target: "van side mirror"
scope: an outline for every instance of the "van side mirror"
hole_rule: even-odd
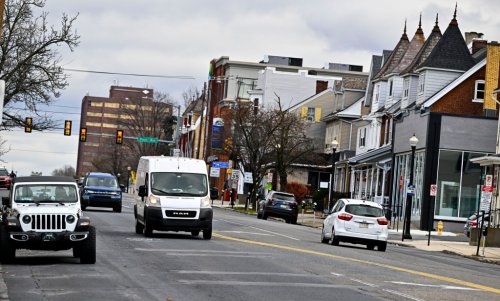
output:
[[[2,205],[5,206],[9,206],[10,204],[10,198],[8,197],[2,197]]]
[[[142,197],[148,196],[147,195],[147,189],[145,185],[141,185],[139,186],[138,195]]]

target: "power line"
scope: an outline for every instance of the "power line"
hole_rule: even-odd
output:
[[[31,150],[23,149],[12,149],[10,150],[19,151],[29,152],[46,153],[62,154],[75,155],[78,153],[61,152],[49,151],[44,151],[29,149]]]
[[[180,75],[176,75],[172,76],[166,75],[158,75],[142,74],[126,73],[112,72],[104,71],[88,70],[78,69],[66,68],[62,68],[67,71],[77,72],[92,73],[97,74],[118,75],[132,76],[145,77],[167,78],[172,79],[188,79],[193,80],[196,78],[192,76]]]

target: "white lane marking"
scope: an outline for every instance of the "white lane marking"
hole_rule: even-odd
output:
[[[346,287],[344,286],[329,284],[306,283],[288,282],[258,282],[236,281],[221,281],[199,280],[178,280],[180,283],[190,285],[216,285],[233,286],[237,285],[242,286],[256,286],[275,287],[279,286],[286,287],[302,287],[323,288],[331,288]]]
[[[339,277],[344,276],[343,274],[339,274],[337,273],[331,272],[332,275]]]
[[[266,236],[272,236],[272,234],[260,233],[255,232],[239,231],[217,231],[217,233],[228,233],[245,234],[257,235]]]
[[[241,272],[219,271],[204,271],[182,270],[170,270],[170,272],[181,274],[202,274],[225,275],[251,275],[274,276],[297,277],[309,277],[323,278],[326,276],[320,275],[305,274],[291,273],[283,273],[261,272]]]
[[[352,281],[365,285],[372,287],[378,287],[377,285],[362,281],[362,280],[357,279],[353,278],[348,278]]]
[[[418,301],[425,301],[425,300],[414,297],[410,295],[406,294],[396,291],[385,289],[383,289],[383,291],[394,294],[395,295],[403,297],[411,300]]]
[[[387,282],[397,284],[407,285],[412,286],[431,287],[446,289],[453,290],[468,290],[479,291],[479,289],[464,287],[455,286],[447,285],[441,285],[425,284],[413,283],[394,281],[384,281]]]
[[[220,220],[225,222],[230,223],[237,225],[246,227],[256,229],[260,231],[270,233],[277,236],[281,236],[287,238],[298,241],[300,241],[300,239],[296,238],[286,235],[282,234],[256,227],[247,225],[248,224],[237,223],[237,222],[221,219]]]

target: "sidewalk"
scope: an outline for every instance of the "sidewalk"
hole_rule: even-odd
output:
[[[443,232],[440,236],[436,231],[431,231],[431,237],[429,247],[428,244],[428,231],[424,231],[416,229],[411,229],[412,240],[406,239],[402,242],[402,230],[400,227],[398,230],[394,229],[389,229],[389,236],[388,243],[397,246],[412,247],[423,250],[433,252],[440,252],[453,254],[480,261],[497,264],[500,264],[500,248],[486,247],[483,255],[483,250],[482,245],[479,249],[479,256],[476,256],[477,250],[477,246],[471,246],[467,237],[462,233]],[[324,220],[318,211],[315,216],[311,213],[302,214],[299,209],[297,224],[310,227],[321,228]],[[228,201],[222,204],[220,200],[214,200],[213,207],[225,208],[231,210],[232,208]],[[244,205],[239,204],[234,207],[244,208]]]

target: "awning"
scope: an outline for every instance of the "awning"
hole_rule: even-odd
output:
[[[355,164],[373,162],[377,162],[386,160],[386,159],[391,157],[392,153],[391,151],[392,147],[390,144],[378,148],[359,155],[349,158],[349,163],[351,164]]]
[[[481,164],[479,165],[481,166],[500,165],[500,157],[496,156],[482,156],[484,157],[479,157],[471,159],[469,160],[473,163]]]

